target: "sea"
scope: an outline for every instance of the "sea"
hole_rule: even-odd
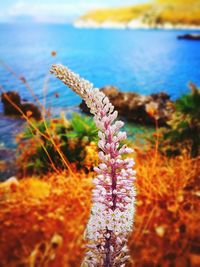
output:
[[[20,93],[21,97],[26,101],[35,102],[30,90],[30,87],[39,101],[58,113],[62,110],[67,111],[76,109],[81,99],[59,81],[49,74],[49,69],[53,63],[60,63],[65,65],[85,78],[91,81],[95,86],[100,88],[106,85],[113,85],[118,87],[122,92],[135,92],[146,95],[162,91],[167,92],[174,101],[188,91],[188,82],[191,81],[200,87],[200,41],[177,40],[177,36],[185,33],[198,32],[189,30],[137,30],[95,29],[79,29],[75,28],[71,25],[39,24],[0,24],[0,86],[6,91],[14,90]],[[0,147],[5,147],[12,148],[16,146],[14,139],[15,135],[21,129],[22,121],[12,118],[8,118],[3,115],[3,107],[0,103]],[[22,81],[25,78],[29,85],[29,91]]]

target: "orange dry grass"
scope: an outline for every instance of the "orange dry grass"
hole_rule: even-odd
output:
[[[57,267],[80,266],[84,253],[84,231],[89,215],[92,184],[91,178],[87,178],[85,174],[77,174],[73,177],[66,177],[64,173],[59,175],[50,175],[42,180],[31,178],[21,180],[18,186],[12,186],[0,189],[0,267],[20,267],[24,266],[31,267]],[[138,193],[137,198],[137,205],[134,230],[130,238],[129,244],[133,260],[132,267],[155,266],[200,266],[200,237],[199,222],[200,216],[198,212],[200,206],[199,201],[200,190],[198,182],[200,171],[198,167],[199,159],[192,160],[186,155],[172,159],[166,158],[151,151],[143,153],[138,151],[136,159],[137,180],[136,184]]]
[[[130,239],[130,245],[132,257],[134,259],[133,266],[178,266],[182,267],[191,266],[200,266],[200,231],[199,227],[200,213],[199,215],[200,206],[199,199],[200,187],[199,183],[200,177],[199,159],[192,160],[186,155],[170,159],[158,154],[156,160],[155,153],[151,151],[144,154],[140,154],[137,158],[137,192],[138,190],[135,224],[133,233]]]
[[[5,190],[0,188],[0,259],[0,267],[43,266],[52,266],[56,267],[67,266],[80,266],[81,260],[83,256],[84,248],[83,234],[88,217],[90,209],[91,178],[87,178],[84,174],[77,174],[76,177],[66,177],[64,173],[61,175],[47,177],[43,180],[39,180],[35,178],[29,178],[21,180],[18,186],[11,186]]]

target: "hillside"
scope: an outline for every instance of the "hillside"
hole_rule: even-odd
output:
[[[95,20],[95,21],[100,23],[108,20],[110,21],[123,22],[127,22],[137,17],[146,12],[151,8],[151,4],[146,4],[142,5],[134,6],[117,8],[107,9],[101,9],[88,12],[86,15],[82,16],[82,19],[90,19]]]
[[[157,0],[157,4],[153,7],[156,8],[157,6],[161,8],[161,10],[157,17],[157,21],[163,23],[163,22],[167,22],[175,24],[177,23],[195,25],[200,25],[200,0],[186,0],[188,1],[180,0],[174,0],[176,1],[170,0]]]
[[[121,26],[133,28],[145,28],[150,27],[154,28],[165,27],[173,28],[174,27],[180,28],[185,26],[189,28],[190,27],[200,27],[200,0],[190,0],[186,1],[180,0],[172,1],[174,0],[158,0],[156,1],[152,1],[148,3],[133,6],[95,10],[91,11],[84,15],[76,21],[75,26],[92,26],[96,27],[100,26]]]

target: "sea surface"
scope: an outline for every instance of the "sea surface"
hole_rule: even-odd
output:
[[[200,42],[194,41],[178,40],[177,35],[193,31],[163,30],[119,30],[97,29],[76,29],[69,25],[9,24],[0,24],[0,84],[6,91],[11,90],[15,90],[19,92],[23,99],[33,101],[31,94],[17,76],[20,77],[25,77],[38,99],[43,103],[44,95],[46,96],[45,106],[55,108],[67,108],[80,104],[80,98],[73,93],[60,82],[53,77],[47,77],[50,67],[52,63],[62,63],[92,82],[97,87],[102,87],[106,85],[115,85],[122,91],[126,91],[137,92],[141,94],[149,94],[162,91],[167,92],[174,100],[183,94],[188,91],[187,82],[192,81],[200,86]],[[0,143],[13,143],[8,141],[12,135],[8,133],[13,130],[13,120],[0,118]],[[57,55],[54,57],[50,56],[52,51],[56,51]],[[0,114],[2,111],[2,106],[0,106]],[[5,68],[5,63],[9,68]],[[5,124],[7,128],[5,132]]]

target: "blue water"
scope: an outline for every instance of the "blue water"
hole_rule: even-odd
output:
[[[19,24],[0,24],[0,59],[13,69],[20,76],[24,76],[27,80],[38,98],[42,101],[44,90],[45,78],[52,63],[61,63],[66,65],[79,74],[88,79],[97,87],[101,87],[105,85],[115,85],[122,91],[134,91],[143,94],[148,94],[161,91],[165,91],[170,94],[174,100],[184,93],[188,91],[187,84],[190,80],[200,86],[200,42],[191,41],[177,40],[177,35],[185,33],[188,31],[140,30],[128,30],[76,29],[68,25],[44,25],[31,24],[27,25]],[[48,80],[47,101],[47,106],[57,108],[74,106],[80,103],[80,98],[68,89],[59,81],[52,77]],[[25,100],[33,100],[30,93],[22,83],[12,74],[7,71],[0,62],[0,84],[6,90],[17,90]],[[3,138],[0,137],[0,143],[10,142],[12,136],[13,120],[7,120],[7,127],[8,136],[3,129],[5,126],[5,119],[0,123],[0,133]],[[51,51],[56,51],[58,56],[54,57],[51,56]],[[55,98],[55,93],[59,93],[59,98]],[[0,114],[2,110],[2,106],[0,106]]]
[[[118,86],[123,91],[134,91],[143,94],[149,94],[154,92],[165,91],[169,93],[174,100],[188,90],[187,85],[188,81],[192,81],[200,86],[200,42],[191,41],[177,40],[177,35],[184,33],[188,31],[140,30],[106,30],[98,29],[94,30],[80,29],[76,29],[68,25],[24,25],[0,24],[0,59],[7,63],[11,67],[19,74],[26,77],[37,96],[42,99],[43,95],[44,79],[52,63],[56,62],[63,63],[86,78],[93,82],[96,87],[100,87],[110,84]],[[48,84],[47,101],[50,106],[61,107],[74,105],[80,102],[80,98],[66,88],[58,81],[53,78],[51,78]],[[7,90],[18,90],[24,98],[31,99],[31,95],[19,81],[5,70],[0,63],[0,83]],[[54,50],[57,51],[57,56],[53,58],[50,53]],[[56,92],[60,93],[60,98],[55,98],[54,94]]]

